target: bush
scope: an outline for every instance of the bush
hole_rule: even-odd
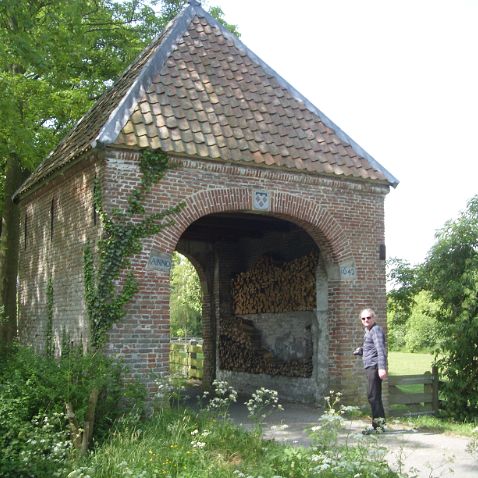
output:
[[[100,393],[95,419],[95,437],[98,441],[104,436],[114,420],[120,416],[122,408],[118,406],[124,396],[132,398],[136,404],[142,395],[137,387],[126,387],[123,382],[123,368],[113,361],[103,356],[90,354],[84,355],[79,350],[73,350],[58,360],[37,354],[27,347],[17,346],[0,368],[0,448],[3,452],[0,456],[0,476],[5,478],[40,477],[52,477],[60,473],[71,452],[71,438],[65,413],[65,404],[70,402],[79,423],[84,423],[90,391],[94,387],[99,387]]]
[[[389,320],[387,323],[388,328],[387,335],[388,346],[390,351],[400,351],[406,349],[406,340],[405,340],[407,329],[407,325],[399,325]]]
[[[405,338],[408,316],[408,312],[404,313],[399,304],[390,293],[387,298],[387,338],[389,350],[397,351],[402,350],[405,346]]]

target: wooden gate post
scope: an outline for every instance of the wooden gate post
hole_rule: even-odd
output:
[[[439,408],[439,395],[438,397],[439,389],[439,382],[438,367],[434,365],[433,367],[432,365],[432,374],[433,378],[432,387],[432,409],[435,416],[438,412]]]

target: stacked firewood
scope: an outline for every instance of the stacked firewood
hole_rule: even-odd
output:
[[[318,260],[318,255],[312,252],[307,255],[286,263],[280,264],[275,263],[270,257],[262,257],[247,271],[239,274],[232,280],[233,304],[235,313],[239,315],[265,313],[275,313],[297,311],[314,310],[316,303],[315,276]]]
[[[308,358],[285,361],[274,356],[273,353],[263,347],[261,343],[260,331],[254,325],[252,321],[240,318],[222,318],[220,325],[219,354],[220,365],[221,369],[226,370],[256,374],[262,373],[274,376],[278,375],[292,377],[310,377],[312,373],[312,357]]]

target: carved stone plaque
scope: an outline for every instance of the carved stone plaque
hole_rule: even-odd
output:
[[[270,209],[270,195],[269,191],[261,190],[254,190],[252,194],[253,194],[252,206],[254,210],[269,211]]]

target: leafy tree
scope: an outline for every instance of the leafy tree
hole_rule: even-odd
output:
[[[201,325],[202,305],[202,294],[198,275],[194,267],[187,258],[175,252],[173,258],[173,266],[171,274],[171,297],[170,301],[171,315],[171,334],[174,336],[186,336],[191,335],[197,337],[202,335]]]
[[[447,222],[437,235],[437,241],[428,254],[423,270],[426,289],[430,291],[432,298],[441,302],[442,305],[435,315],[441,325],[440,334],[441,339],[437,363],[440,369],[445,376],[444,391],[448,408],[451,413],[460,418],[476,417],[478,413],[478,194],[469,201],[466,209],[456,220]]]
[[[391,288],[387,295],[387,315],[388,337],[388,345],[391,350],[398,350],[406,348],[406,333],[408,326],[408,320],[411,315],[415,302],[414,298],[420,289],[419,284],[420,266],[413,266],[407,261],[397,258],[391,258],[387,263],[387,278]]]
[[[413,266],[407,261],[397,258],[391,258],[387,263],[387,277],[388,281],[391,286],[388,296],[392,300],[398,315],[403,316],[402,320],[398,319],[399,322],[406,322],[406,318],[410,315],[411,308],[413,304],[413,298],[420,289],[420,265]]]
[[[440,331],[441,325],[436,318],[441,309],[441,303],[431,298],[430,292],[423,290],[416,294],[414,298],[410,316],[407,322],[404,332],[404,345],[405,349],[411,352],[419,352],[426,351],[433,352],[438,349],[440,341]]]
[[[389,294],[387,296],[387,341],[389,350],[399,351],[400,350],[405,349],[406,343],[405,338],[408,316],[400,312],[399,305],[395,300],[394,297]]]
[[[401,260],[396,262],[397,269],[393,272],[393,276],[397,281],[396,288],[389,293],[389,319],[396,336],[401,332],[405,336],[399,346],[407,345],[412,350],[425,346],[433,346],[435,353],[435,361],[444,380],[442,390],[447,408],[451,415],[464,420],[478,416],[478,194],[468,202],[467,207],[455,220],[448,221],[436,235],[436,242],[429,252],[423,264],[412,268]],[[401,314],[399,320],[395,320],[396,309]]]
[[[29,174],[79,119],[137,55],[164,27],[183,6],[187,0],[1,0],[0,5],[0,108],[2,119],[0,126],[0,211],[3,233],[0,238],[0,302],[5,305],[5,319],[0,324],[0,344],[11,342],[16,330],[16,288],[19,217],[17,207],[10,199]],[[236,31],[236,26],[225,23],[221,9],[214,7],[210,10],[229,30]]]
[[[387,298],[387,310],[388,344],[390,350],[406,350],[412,352],[419,352],[424,351],[433,352],[437,350],[440,334],[440,323],[436,320],[436,315],[439,311],[441,306],[439,302],[432,299],[430,293],[425,290],[421,290],[409,298],[406,307],[407,312],[404,312],[404,308],[402,304],[398,303],[394,296],[389,294]]]

